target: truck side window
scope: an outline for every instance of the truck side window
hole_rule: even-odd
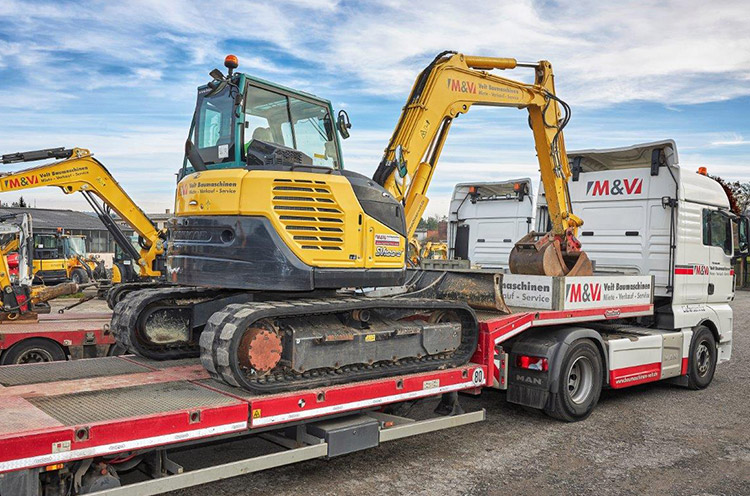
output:
[[[730,217],[718,211],[715,210],[703,209],[703,244],[707,246],[714,246],[722,248],[726,255],[731,256],[733,252],[733,238]]]

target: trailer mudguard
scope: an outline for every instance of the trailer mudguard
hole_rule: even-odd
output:
[[[603,362],[604,384],[608,384],[608,375],[609,365],[604,343],[600,334],[593,329],[575,326],[562,326],[541,328],[525,332],[512,346],[509,358],[509,365],[507,401],[529,407],[541,409],[547,405],[553,395],[559,394],[559,376],[565,372],[561,370],[564,357],[572,344],[579,339],[591,339],[597,346],[602,354]],[[522,369],[517,366],[517,358],[521,355],[547,358],[548,371]]]

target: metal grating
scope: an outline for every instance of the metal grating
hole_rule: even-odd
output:
[[[203,379],[205,380],[196,381],[207,386],[227,393],[243,399],[248,400],[258,397],[258,393],[253,393],[240,387],[232,386],[220,381],[212,379]]]
[[[116,357],[102,358],[20,365],[0,367],[0,383],[4,386],[15,386],[67,380],[83,379],[95,377],[104,377],[152,371],[148,368]]]
[[[196,365],[200,365],[201,363],[199,358],[187,358],[163,361],[158,361],[136,356],[128,356],[128,360],[132,361],[157,370],[162,370],[173,367],[179,367]]]
[[[188,382],[169,382],[108,390],[84,392],[50,397],[29,398],[28,401],[41,410],[65,425],[71,426],[183,410],[226,405],[236,403],[235,399]]]

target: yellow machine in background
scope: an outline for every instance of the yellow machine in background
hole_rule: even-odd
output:
[[[113,271],[120,282],[138,281],[132,284],[115,286],[108,292],[107,299],[112,308],[129,291],[154,286],[153,282],[161,280],[163,272],[166,231],[157,229],[151,221],[126,193],[101,162],[95,159],[89,150],[78,148],[54,148],[35,151],[3,155],[0,159],[1,164],[25,163],[47,159],[59,159],[55,162],[16,172],[0,174],[0,192],[16,191],[46,186],[57,186],[66,194],[81,193],[106,227],[121,250],[123,260],[134,261],[137,268],[126,271],[124,261]],[[55,262],[44,262],[40,268],[54,270],[59,274],[64,271],[70,276],[81,276],[90,262],[80,256],[80,239],[69,235],[66,242],[71,253],[78,252],[75,256],[57,258]],[[112,218],[111,212],[116,213],[120,219],[133,228],[139,239],[137,249]]]
[[[408,262],[414,267],[418,267],[421,260],[446,260],[448,257],[448,248],[446,242],[434,242],[428,241],[423,244],[415,237],[409,239],[408,254]]]
[[[95,259],[87,254],[84,236],[66,234],[60,229],[57,234],[33,234],[34,248],[33,270],[35,278],[38,282],[47,284],[68,281],[78,284],[83,284],[93,280],[106,279],[106,272],[101,261]]]

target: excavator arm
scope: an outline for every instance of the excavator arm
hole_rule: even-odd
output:
[[[564,145],[563,130],[570,117],[569,107],[555,95],[553,72],[550,62],[520,63],[514,59],[467,56],[453,52],[443,52],[418,76],[379,166],[372,178],[404,204],[408,238],[413,234],[428,202],[427,192],[453,119],[468,112],[473,105],[524,108],[528,111],[552,226],[551,233],[525,238],[516,246],[515,260],[511,259],[511,268],[521,273],[540,273],[548,275],[581,274],[591,272],[590,263],[581,250],[576,234],[583,221],[573,214],[567,184],[571,174]],[[487,71],[494,69],[509,70],[518,67],[530,67],[535,69],[535,81],[530,84],[501,77]]]
[[[159,277],[161,273],[160,265],[156,260],[164,253],[166,233],[157,229],[151,221],[126,193],[101,162],[95,159],[89,150],[78,148],[68,149],[57,148],[4,155],[0,158],[0,163],[8,164],[49,159],[59,159],[54,162],[16,172],[0,174],[0,192],[16,191],[45,186],[59,186],[66,195],[81,192],[112,235],[116,243],[134,259],[138,261],[141,277]],[[109,210],[113,211],[139,235],[142,241],[140,251],[135,249],[110,215]]]

